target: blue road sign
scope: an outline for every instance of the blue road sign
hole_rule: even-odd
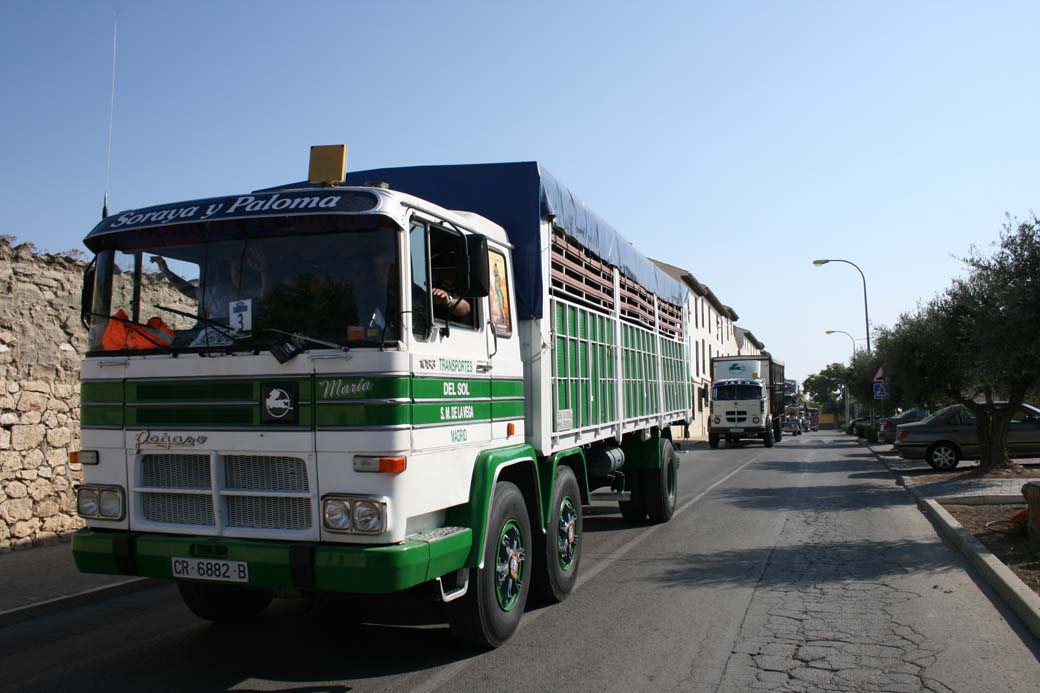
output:
[[[874,400],[883,400],[888,398],[888,387],[887,383],[881,382],[873,383]]]

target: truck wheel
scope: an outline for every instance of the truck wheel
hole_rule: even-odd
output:
[[[631,492],[630,501],[619,501],[619,508],[623,518],[628,522],[635,523],[641,522],[646,519],[647,513],[643,485],[643,472],[637,470],[626,473],[626,489]]]
[[[644,472],[645,501],[651,521],[659,523],[667,522],[673,515],[677,501],[677,483],[679,460],[671,441],[664,438],[661,442],[661,468]]]
[[[547,526],[544,541],[535,543],[544,543],[544,563],[536,573],[533,588],[541,601],[548,603],[560,602],[567,597],[575,586],[581,555],[582,527],[582,510],[579,487],[574,473],[569,467],[561,466],[557,468],[557,476],[551,501],[552,512]]]
[[[719,448],[719,436],[709,434],[708,444],[710,448],[715,449]]]
[[[774,445],[773,437],[773,433],[771,429],[767,429],[763,434],[763,443],[766,448],[770,448]]]
[[[273,594],[269,591],[239,586],[186,581],[180,580],[177,584],[182,600],[193,613],[200,618],[220,624],[230,624],[243,622],[257,616],[266,608],[273,598]]]
[[[774,440],[776,442],[780,442],[783,437],[782,427],[778,422],[774,420],[773,426]]]
[[[452,631],[460,639],[482,650],[494,649],[504,643],[518,627],[525,607],[531,580],[530,575],[532,541],[528,514],[522,492],[511,482],[499,482],[495,488],[483,556],[484,568],[470,568],[470,583],[468,593],[450,605],[449,618]]]

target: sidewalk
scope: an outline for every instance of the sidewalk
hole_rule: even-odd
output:
[[[138,588],[149,581],[137,577],[85,574],[79,572],[74,564],[70,542],[63,542],[55,545],[0,553],[0,625],[23,619],[32,613],[62,604],[67,605],[77,600],[93,600],[113,591],[128,591]]]
[[[922,495],[928,498],[939,499],[957,497],[1015,496],[1019,502],[1024,502],[1021,492],[1022,485],[1038,479],[1026,478],[959,479],[933,479],[938,473],[921,460],[908,460],[901,458],[897,452],[887,445],[864,443],[889,470],[899,475],[905,486],[914,488]],[[957,468],[958,472],[977,466],[977,462],[965,460]],[[1040,463],[1037,459],[1017,460],[1031,467]]]
[[[938,474],[923,461],[903,460],[895,451],[883,446],[861,441],[885,467],[897,475],[899,481],[915,499],[920,509],[931,521],[939,533],[960,550],[981,576],[1018,615],[1036,638],[1040,641],[1040,595],[1027,585],[980,541],[960,524],[941,504],[953,500],[959,504],[1024,504],[1021,487],[1033,478],[956,479],[928,480]],[[1017,460],[1035,469],[1040,459]],[[969,468],[978,464],[967,461],[957,469]]]

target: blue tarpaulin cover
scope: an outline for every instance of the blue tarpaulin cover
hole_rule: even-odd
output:
[[[385,181],[393,189],[411,194],[449,209],[475,212],[503,226],[514,246],[513,255],[516,277],[518,314],[525,317],[542,318],[544,309],[542,302],[546,278],[542,276],[540,258],[540,221],[554,216],[554,223],[599,257],[663,299],[680,306],[684,304],[687,291],[684,285],[661,270],[640,253],[623,237],[537,162],[501,163],[405,167],[374,169],[348,173],[345,185],[361,185],[366,182]]]

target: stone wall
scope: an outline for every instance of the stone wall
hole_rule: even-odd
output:
[[[10,238],[0,236],[0,551],[54,542],[83,524],[76,515],[73,486],[82,481],[82,468],[69,463],[69,452],[79,449],[79,386],[80,364],[86,349],[86,331],[80,320],[80,296],[85,262],[73,256],[37,253],[30,243],[12,246]],[[146,297],[191,311],[183,296],[173,291],[151,274],[146,277]]]

